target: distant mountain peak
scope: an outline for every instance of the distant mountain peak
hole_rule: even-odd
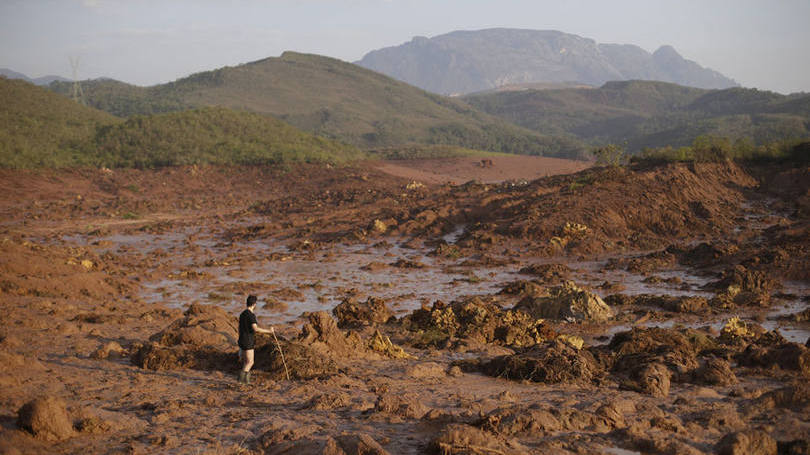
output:
[[[366,54],[357,64],[436,93],[461,94],[494,89],[504,86],[539,83],[573,82],[595,86],[614,80],[654,80],[701,88],[725,88],[739,86],[734,80],[682,57],[671,45],[663,45],[652,54],[637,46],[625,44],[600,44],[589,38],[553,30],[540,30],[492,28],[475,31],[456,31],[430,38],[416,37],[402,45],[375,50]]]
[[[0,68],[0,76],[3,76],[9,79],[21,79],[33,84],[43,86],[55,81],[66,82],[71,80],[60,76],[48,75],[36,78],[32,78],[24,74],[5,68]]]

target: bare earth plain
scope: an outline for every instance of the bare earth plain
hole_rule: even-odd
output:
[[[186,167],[151,170],[87,170],[0,171],[0,453],[423,454],[810,454],[810,168],[736,163],[644,164],[615,168],[528,157],[508,157],[484,167],[478,159],[362,163],[349,167]],[[251,385],[237,384],[236,318],[248,293],[259,295],[258,324],[275,327],[279,338],[259,336]]]

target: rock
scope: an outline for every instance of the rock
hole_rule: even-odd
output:
[[[586,320],[596,322],[604,322],[613,317],[613,311],[599,296],[578,287],[571,281],[567,281],[562,285],[548,289],[547,295],[538,297],[528,296],[523,299],[516,305],[514,309],[523,311],[537,318]]]
[[[394,314],[382,299],[370,297],[365,302],[361,303],[351,297],[344,300],[332,310],[338,321],[338,326],[342,328],[372,324],[384,324],[394,318]]]
[[[770,435],[760,430],[747,430],[738,432],[730,433],[723,437],[716,446],[716,453],[719,455],[777,455],[777,443]]]
[[[74,435],[74,429],[67,412],[66,405],[62,399],[50,396],[46,396],[29,401],[18,410],[18,416],[17,425],[21,428],[31,433],[36,437],[49,441],[60,441],[69,438]]]
[[[480,366],[482,370],[486,375],[516,380],[526,380],[551,384],[575,382],[580,383],[591,383],[595,379],[602,375],[603,371],[591,353],[587,350],[580,350],[560,340],[536,345],[516,354],[496,357]]]

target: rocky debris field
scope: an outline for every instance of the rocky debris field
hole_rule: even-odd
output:
[[[185,167],[158,170],[0,171],[0,299],[0,453],[423,454],[810,454],[810,169],[767,166],[746,167],[729,162],[597,168],[530,181],[434,185],[391,176],[370,166],[270,168]],[[249,293],[260,295],[259,324],[276,327],[277,337],[258,336],[252,385],[237,384],[237,317]]]

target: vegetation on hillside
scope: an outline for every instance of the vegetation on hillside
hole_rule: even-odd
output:
[[[118,124],[121,120],[104,112],[82,106],[67,98],[63,97],[24,81],[0,78],[0,161],[2,167],[59,167],[72,165],[89,164],[89,152],[94,134],[99,127]]]
[[[29,83],[0,78],[0,123],[4,126],[0,133],[0,166],[16,168],[89,166],[105,167],[152,167],[189,164],[246,164],[300,162],[318,162],[341,163],[366,156],[355,147],[303,132],[277,119],[264,115],[221,108],[204,108],[172,113],[134,117],[124,120],[82,105]]]
[[[640,161],[714,162],[728,160],[755,161],[787,161],[804,163],[810,161],[810,140],[795,139],[776,141],[760,145],[755,145],[749,140],[743,138],[733,142],[724,137],[700,136],[689,146],[675,147],[669,146],[646,149],[640,154],[634,157],[633,160]]]
[[[286,52],[280,57],[195,74],[171,83],[143,88],[108,80],[84,81],[83,86],[89,105],[125,117],[184,110],[190,107],[219,106],[273,115],[297,127],[324,137],[335,139],[368,149],[396,146],[425,145],[449,145],[500,152],[582,158],[587,156],[585,145],[574,138],[554,138],[520,127],[479,111],[460,100],[432,94],[372,71],[335,59],[313,55]],[[64,94],[70,93],[66,84],[52,84],[51,89]]]
[[[98,150],[97,159],[99,164],[120,167],[150,167],[195,164],[264,164],[290,162],[320,162],[341,163],[362,158],[364,154],[354,147],[305,133],[277,119],[253,113],[239,112],[223,108],[204,108],[187,111],[149,116],[135,116],[120,124],[100,128],[93,140]]]
[[[646,148],[670,145],[674,147],[689,146],[699,136],[727,137],[732,141],[747,139],[757,146],[781,140],[810,136],[810,95],[798,94],[788,96],[752,89],[734,88],[723,90],[705,90],[652,81],[609,82],[598,89],[533,90],[472,95],[465,98],[468,102],[482,110],[506,120],[547,135],[572,137],[596,145],[611,143],[624,143],[629,152],[637,153]]]

